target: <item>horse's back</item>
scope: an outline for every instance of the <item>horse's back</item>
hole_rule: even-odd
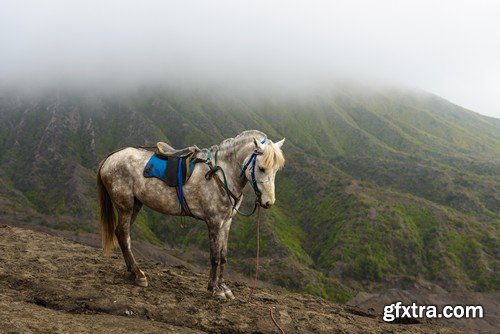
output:
[[[128,147],[113,153],[105,159],[100,168],[100,174],[102,179],[105,183],[109,182],[113,182],[116,180],[120,180],[124,181],[127,179],[140,177],[145,166],[150,157],[152,156],[153,152],[142,149]]]
[[[101,169],[109,169],[124,168],[128,169],[132,168],[134,169],[141,166],[144,167],[149,159],[154,153],[154,152],[132,147],[128,147],[113,153],[106,158],[102,165]]]
[[[152,209],[167,214],[179,214],[179,207],[175,188],[169,187],[161,180],[157,178],[146,178],[143,174],[147,163],[155,152],[142,149],[128,147],[109,156],[104,163],[101,170],[101,176],[108,189],[113,189],[111,196],[115,196],[119,202],[120,198],[125,201],[135,198]]]

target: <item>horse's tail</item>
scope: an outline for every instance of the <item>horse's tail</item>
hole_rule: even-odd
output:
[[[103,162],[100,163],[97,175],[97,186],[100,209],[100,220],[101,230],[102,244],[104,255],[108,256],[116,244],[115,230],[116,222],[116,218],[113,204],[106,188],[105,187],[101,178],[101,167]]]

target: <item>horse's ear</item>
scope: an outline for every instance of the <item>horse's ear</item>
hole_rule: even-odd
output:
[[[285,141],[285,138],[284,138],[278,142],[275,143],[275,145],[277,148],[281,148]]]
[[[258,151],[263,152],[265,148],[265,140],[264,142],[257,140],[254,136],[254,143],[256,147],[256,148]]]

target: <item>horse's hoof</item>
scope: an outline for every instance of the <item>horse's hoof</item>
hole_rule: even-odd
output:
[[[224,291],[219,290],[221,291],[214,291],[213,294],[214,297],[219,300],[226,300],[226,296],[224,292]]]
[[[147,287],[148,286],[148,282],[146,277],[139,277],[135,279],[135,283],[139,286],[143,287]]]
[[[236,298],[234,296],[233,294],[230,289],[229,289],[225,283],[221,283],[223,284],[220,284],[220,288],[224,293],[227,298],[232,300]]]
[[[225,297],[229,299],[234,300],[235,298],[235,297],[231,290],[227,289],[228,290],[224,290]]]

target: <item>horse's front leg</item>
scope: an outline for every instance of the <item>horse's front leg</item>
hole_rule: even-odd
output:
[[[211,270],[208,285],[208,291],[212,292],[213,296],[220,299],[225,299],[226,297],[224,291],[220,288],[218,280],[219,277],[218,274],[221,263],[222,236],[222,224],[218,223],[208,223],[209,236],[210,250]]]
[[[235,298],[232,292],[226,284],[223,277],[224,273],[225,265],[227,261],[228,236],[232,220],[230,219],[224,223],[222,227],[222,241],[221,250],[220,269],[218,282],[220,290],[224,292],[226,298],[235,299]]]

